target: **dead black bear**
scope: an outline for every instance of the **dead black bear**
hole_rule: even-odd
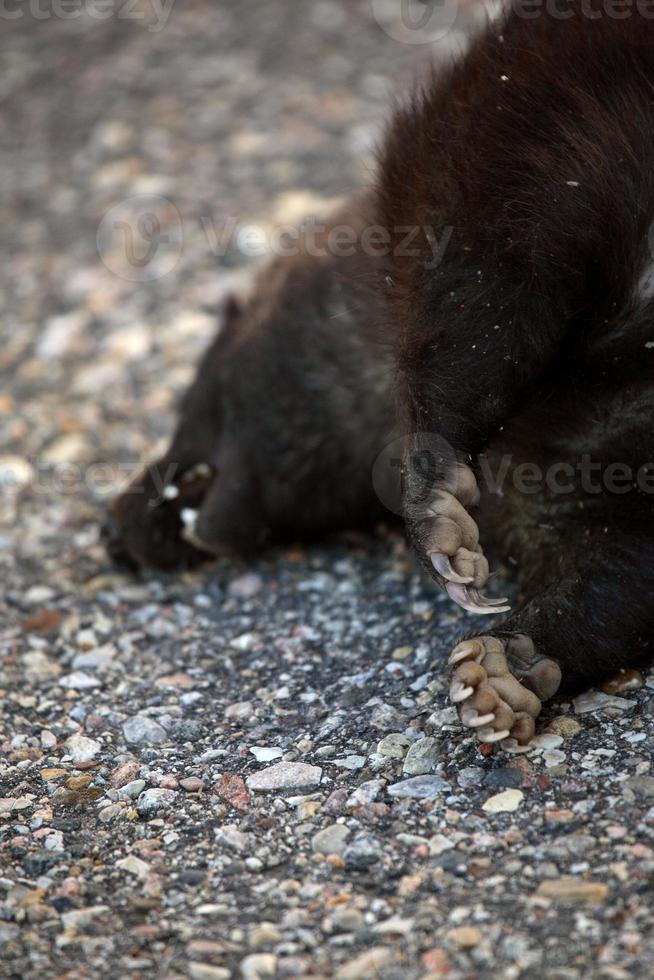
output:
[[[465,59],[434,76],[394,117],[383,148],[375,197],[350,205],[350,221],[379,223],[392,243],[384,259],[358,249],[354,257],[319,261],[306,255],[270,267],[244,310],[233,309],[186,400],[178,432],[165,462],[177,465],[177,485],[154,507],[144,494],[119,499],[112,515],[112,550],[139,564],[167,565],[224,547],[250,552],[277,534],[300,535],[339,525],[363,524],[381,513],[369,477],[376,454],[397,431],[405,435],[404,512],[410,541],[425,568],[464,608],[481,613],[508,611],[481,594],[489,574],[485,552],[501,556],[514,570],[525,600],[503,623],[461,642],[452,653],[452,700],[482,741],[530,740],[542,702],[560,689],[575,690],[651,658],[654,641],[654,221],[654,23],[637,4],[620,20],[603,6],[575,0],[552,8],[515,9],[476,42]],[[198,520],[183,538],[183,515],[200,507]],[[411,249],[401,248],[407,228],[418,230]],[[448,244],[434,264],[433,237]]]
[[[112,557],[134,565],[168,568],[195,563],[208,553],[230,553],[248,558],[273,541],[312,536],[334,529],[370,526],[388,515],[373,488],[370,475],[376,457],[393,436],[395,426],[393,349],[386,332],[381,255],[369,255],[361,248],[366,229],[372,228],[373,212],[369,196],[355,199],[298,246],[298,255],[278,259],[261,269],[249,298],[229,300],[216,338],[201,362],[195,380],[183,399],[177,431],[165,456],[148,467],[113,505],[104,533]],[[330,250],[331,231],[350,230],[350,244]]]

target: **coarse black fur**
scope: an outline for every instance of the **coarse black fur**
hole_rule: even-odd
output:
[[[203,363],[183,407],[180,428],[164,461],[184,470],[203,460],[218,471],[204,496],[196,531],[209,550],[252,551],[277,535],[298,536],[338,526],[363,525],[383,513],[370,486],[371,464],[396,425],[405,433],[435,433],[452,447],[452,459],[472,466],[483,494],[476,519],[483,544],[514,568],[525,599],[509,620],[491,632],[498,637],[529,634],[538,650],[560,664],[566,688],[575,689],[651,658],[654,644],[654,491],[654,437],[654,297],[641,276],[652,262],[650,229],[654,216],[654,23],[632,9],[627,19],[589,18],[578,0],[571,0],[568,17],[508,15],[504,23],[491,25],[463,60],[434,76],[392,120],[382,153],[376,199],[350,206],[351,220],[380,222],[398,245],[406,227],[430,230],[415,237],[411,255],[396,246],[385,263],[361,252],[350,258],[319,261],[306,256],[276,264],[262,275],[252,300],[233,314]],[[152,492],[120,498],[113,512],[113,552],[139,564],[171,565],[198,553],[181,539],[177,504],[152,504]],[[414,511],[411,448],[406,459],[407,529],[419,558],[436,579],[427,549],[430,525]],[[575,473],[563,491],[559,479],[521,486],[522,464],[538,465],[542,474]],[[601,480],[615,463],[642,475],[610,491]],[[587,456],[597,477],[591,489],[577,471]],[[436,268],[430,242],[434,236],[448,243]],[[486,474],[505,470],[502,487],[490,485]]]
[[[459,460],[477,465],[478,454],[512,465],[502,494],[486,494],[480,512],[481,540],[512,563],[527,600],[495,635],[529,634],[538,648],[561,665],[565,687],[575,689],[651,657],[654,641],[654,496],[631,483],[617,492],[586,491],[577,477],[568,493],[547,488],[528,494],[513,488],[511,473],[516,463],[537,463],[544,474],[563,462],[577,468],[585,454],[603,475],[612,464],[626,465],[634,476],[654,458],[654,299],[638,283],[653,258],[650,230],[654,216],[654,23],[632,10],[626,20],[614,20],[600,4],[593,20],[576,1],[566,5],[570,18],[509,16],[505,23],[490,28],[465,59],[420,92],[394,119],[383,154],[379,190],[381,220],[389,227],[412,224],[452,229],[443,261],[435,272],[426,268],[430,255],[393,260],[388,303],[400,332],[396,356],[407,429],[440,433]],[[420,556],[424,523],[408,518],[408,531]]]

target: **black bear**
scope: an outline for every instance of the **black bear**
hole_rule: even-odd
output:
[[[507,612],[506,603],[482,596],[490,572],[485,553],[499,555],[513,568],[525,601],[500,625],[466,639],[453,650],[451,698],[482,741],[530,740],[543,701],[561,689],[573,691],[651,658],[654,645],[654,181],[654,11],[636,3],[624,17],[590,0],[562,0],[559,5],[516,7],[486,30],[463,59],[434,74],[393,117],[381,152],[377,187],[336,216],[361,232],[371,224],[385,229],[389,246],[384,254],[365,247],[362,232],[353,255],[281,259],[262,272],[252,298],[241,307],[234,304],[184,403],[180,425],[163,465],[176,467],[174,481],[160,495],[148,474],[148,493],[124,495],[114,506],[108,529],[112,553],[140,564],[170,565],[225,548],[250,553],[269,539],[370,522],[382,513],[370,476],[374,459],[392,438],[404,436],[403,510],[410,541],[425,569],[466,609],[480,613]]]

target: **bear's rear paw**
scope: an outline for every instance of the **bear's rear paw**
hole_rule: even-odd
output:
[[[555,694],[561,684],[561,669],[555,661],[538,654],[530,637],[521,633],[503,639],[489,634],[460,642],[449,657],[449,664],[455,668],[451,679],[450,698],[457,707],[462,724],[475,729],[480,742],[496,742],[511,737],[524,746],[530,741],[535,731],[535,721],[541,710],[543,702]]]

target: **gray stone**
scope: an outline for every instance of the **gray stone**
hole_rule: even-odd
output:
[[[283,749],[276,747],[252,746],[249,751],[256,758],[257,762],[262,763],[269,762],[281,757],[283,754]]]
[[[314,835],[312,839],[312,847],[315,852],[327,855],[333,854],[340,855],[344,853],[348,837],[349,837],[351,832],[345,825],[338,824],[334,824],[325,828]]]
[[[453,706],[448,707],[434,711],[427,720],[428,724],[439,730],[446,726],[452,725],[456,726],[458,723],[457,709]]]
[[[363,869],[379,862],[382,855],[382,848],[380,843],[377,839],[366,833],[361,833],[356,836],[352,842],[345,849],[343,853],[343,858],[348,866],[357,869]]]
[[[433,798],[444,792],[451,790],[451,786],[447,781],[436,775],[420,775],[389,786],[387,791],[391,797],[398,799],[428,799]]]
[[[366,762],[366,757],[359,755],[349,755],[347,757],[333,760],[329,763],[340,768],[354,771],[363,768]]]
[[[127,783],[117,791],[117,797],[121,800],[136,799],[145,788],[146,784],[145,780],[138,779]]]
[[[483,786],[486,788],[500,789],[507,788],[517,788],[521,787],[524,779],[523,775],[519,770],[509,767],[504,767],[486,772],[483,777]]]
[[[260,592],[263,586],[263,581],[260,575],[253,573],[246,573],[231,581],[228,586],[228,591],[230,595],[240,598],[251,598]]]
[[[65,744],[68,753],[75,763],[91,761],[101,751],[102,747],[101,743],[80,734],[75,734],[68,738]]]
[[[140,816],[148,818],[154,816],[161,811],[171,807],[178,795],[176,791],[168,789],[156,788],[147,790],[140,794],[136,804],[136,809]]]
[[[404,761],[403,770],[405,774],[417,776],[429,773],[434,767],[438,761],[440,745],[436,738],[426,737],[420,739],[411,746]]]
[[[364,928],[365,922],[363,915],[359,910],[352,908],[345,908],[341,909],[336,909],[332,915],[332,924],[337,931],[348,932],[358,932]]]
[[[90,650],[86,650],[76,655],[72,664],[73,668],[78,669],[95,669],[103,667],[110,663],[115,658],[116,650],[112,645],[106,645]]]
[[[59,682],[60,686],[68,689],[83,690],[87,690],[101,686],[101,682],[95,677],[80,671],[74,671],[60,678]]]
[[[479,788],[485,775],[484,771],[481,767],[473,766],[462,768],[457,774],[457,783],[462,788]]]
[[[403,716],[393,706],[383,703],[375,707],[370,718],[370,725],[375,728],[386,731],[400,728],[404,726],[405,720]]]
[[[637,702],[622,698],[617,697],[598,691],[587,691],[573,699],[573,703],[574,709],[577,714],[583,714],[598,710],[613,709],[620,711],[629,711],[633,710]]]
[[[382,779],[371,779],[360,784],[347,800],[347,807],[350,808],[362,805],[365,806],[375,801],[384,788],[386,781]]]
[[[123,724],[123,734],[128,742],[134,744],[161,744],[168,741],[168,736],[164,728],[154,720],[143,715],[137,715]]]
[[[250,718],[253,713],[253,707],[252,703],[248,701],[237,702],[230,705],[226,708],[224,714],[227,719],[234,721],[244,721]]]
[[[636,797],[648,799],[654,798],[654,776],[641,775],[632,777],[626,780],[625,785],[634,793]]]
[[[288,790],[299,790],[312,788],[320,784],[322,777],[322,768],[303,763],[282,762],[261,771],[251,774],[246,781],[249,790],[266,792]]]
[[[403,759],[412,744],[406,735],[399,733],[390,733],[381,740],[377,746],[377,750],[381,755],[392,758]]]

